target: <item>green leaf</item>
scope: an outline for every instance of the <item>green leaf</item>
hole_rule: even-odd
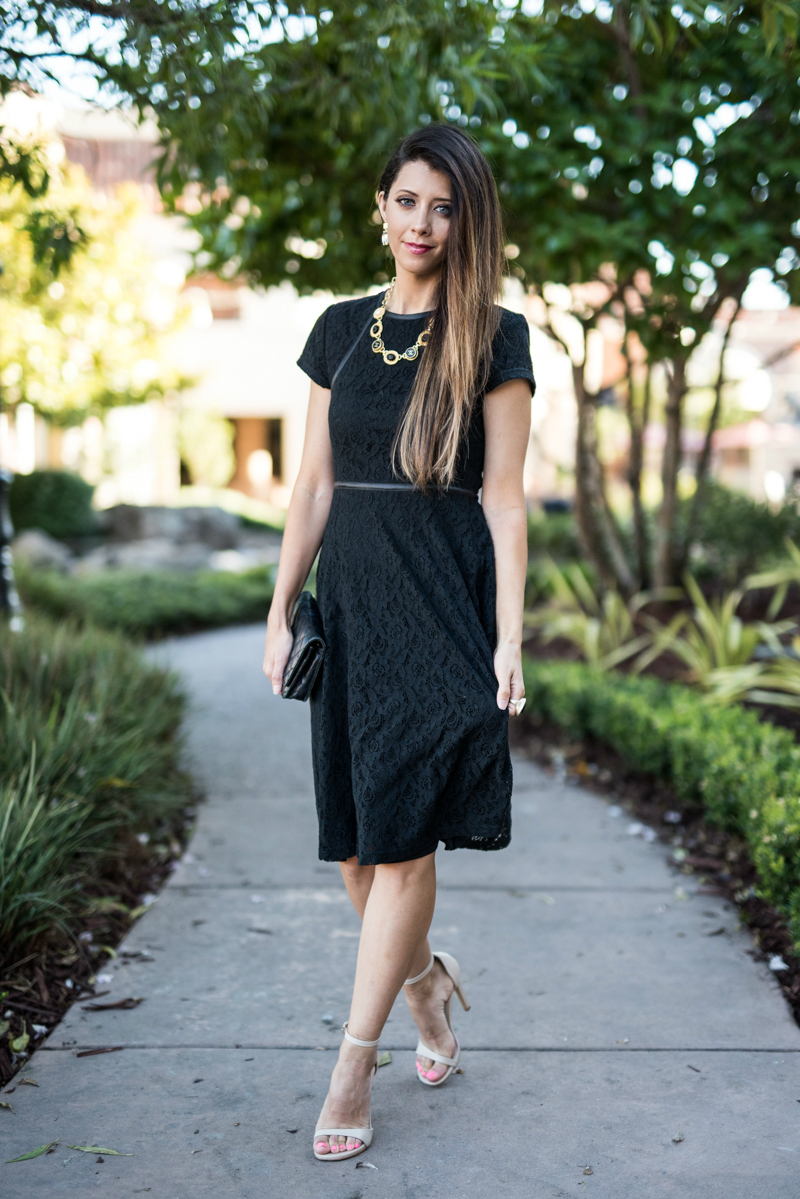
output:
[[[59,1143],[57,1140],[38,1147],[13,1159],[9,1159],[5,1164],[10,1164],[21,1161],[33,1159],[44,1154]]]
[[[133,1156],[133,1153],[121,1153],[115,1150],[94,1146],[89,1146],[67,1145],[68,1148],[87,1153],[118,1156]]]
[[[392,1060],[392,1056],[390,1051],[382,1051],[378,1056],[377,1065],[380,1067],[390,1064]]]
[[[8,1110],[14,1113],[14,1110],[11,1104],[6,1101],[0,1101],[0,1108]]]
[[[2,1038],[7,1032],[10,1026],[10,1022],[8,1020],[0,1021],[0,1038]]]
[[[9,1041],[10,1048],[16,1053],[21,1053],[26,1049],[30,1039],[29,1033],[24,1033]]]

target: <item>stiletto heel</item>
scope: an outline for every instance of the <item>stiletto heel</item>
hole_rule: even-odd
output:
[[[432,952],[431,961],[424,971],[413,978],[405,980],[404,985],[411,985],[420,981],[428,975],[433,968],[434,962],[438,960],[454,984],[454,990],[444,1005],[444,1013],[448,1028],[455,1041],[455,1055],[449,1058],[437,1053],[426,1046],[420,1038],[416,1051],[417,1056],[422,1056],[446,1066],[446,1072],[440,1079],[433,1081],[426,1078],[418,1071],[419,1082],[430,1087],[442,1086],[458,1068],[461,1053],[460,1044],[452,1026],[451,1017],[453,994],[457,995],[464,1011],[469,1011],[470,1007],[461,983],[459,965],[455,958],[444,952]]]
[[[370,1147],[373,1137],[372,1121],[370,1116],[369,1128],[315,1128],[313,1151],[316,1159],[322,1161],[337,1161],[349,1159],[363,1152]],[[316,1141],[319,1136],[343,1136],[359,1140],[363,1143],[353,1150],[343,1150],[321,1154],[316,1151]],[[348,1031],[347,1021],[342,1027],[342,1031],[346,1040],[355,1045],[365,1048],[372,1048],[378,1046],[379,1038],[373,1041],[366,1041],[353,1037]],[[377,1070],[377,1063],[372,1067],[371,1075],[375,1074]]]

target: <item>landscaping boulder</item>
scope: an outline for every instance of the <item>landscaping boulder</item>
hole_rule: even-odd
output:
[[[12,551],[15,558],[20,564],[33,569],[51,569],[67,573],[73,560],[73,555],[67,547],[45,532],[37,528],[31,528],[19,534],[12,543]]]
[[[107,534],[116,541],[131,542],[149,539],[167,539],[176,544],[201,543],[215,550],[233,549],[239,545],[239,516],[217,507],[175,507],[120,504],[108,509],[102,514]]]

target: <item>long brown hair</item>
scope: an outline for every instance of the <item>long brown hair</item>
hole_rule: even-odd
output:
[[[487,161],[473,139],[452,125],[438,124],[415,131],[402,142],[383,171],[378,188],[386,197],[404,164],[420,160],[451,179],[452,209],[445,258],[434,302],[432,331],[422,357],[393,446],[393,462],[409,480],[425,489],[428,484],[448,486],[453,479],[475,400],[485,387],[491,360],[491,343],[501,318],[497,307],[504,262],[502,220],[495,182]]]

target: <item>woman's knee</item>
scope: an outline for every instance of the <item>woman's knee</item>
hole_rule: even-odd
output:
[[[338,863],[344,877],[354,881],[363,880],[369,877],[376,867],[372,866],[365,866],[359,865],[357,855]]]
[[[435,854],[430,854],[423,857],[403,862],[379,864],[374,868],[377,876],[385,884],[399,888],[417,885],[421,882],[426,881],[435,875]]]

